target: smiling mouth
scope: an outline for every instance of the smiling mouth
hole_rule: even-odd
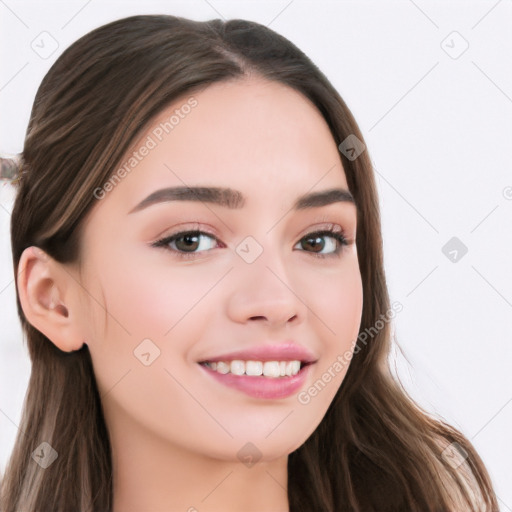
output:
[[[222,375],[231,374],[237,376],[265,377],[277,379],[296,376],[303,368],[314,363],[297,360],[277,360],[269,361],[247,360],[233,360],[229,361],[201,361],[200,364]]]

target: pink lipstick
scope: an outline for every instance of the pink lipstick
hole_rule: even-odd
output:
[[[293,394],[303,387],[310,370],[310,366],[317,360],[313,353],[304,347],[289,341],[278,345],[261,345],[245,350],[235,351],[205,358],[198,362],[205,372],[220,383],[243,392],[252,397],[268,399],[276,399],[285,398]]]

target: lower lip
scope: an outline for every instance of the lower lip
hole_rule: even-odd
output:
[[[225,385],[238,390],[252,397],[264,399],[276,399],[285,398],[295,393],[303,386],[313,364],[309,364],[301,369],[295,376],[281,377],[276,378],[260,376],[235,375],[231,373],[222,374],[206,366],[199,364],[200,367],[215,379]]]

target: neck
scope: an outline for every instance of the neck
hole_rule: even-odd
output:
[[[238,460],[235,453],[233,458],[223,460],[185,449],[148,431],[128,418],[118,416],[109,422],[109,431],[112,448],[113,478],[113,512],[138,512],[142,511],[161,512],[177,511],[182,512],[255,512],[264,510],[270,512],[289,512],[287,492],[287,456],[266,462],[260,461],[249,467]]]

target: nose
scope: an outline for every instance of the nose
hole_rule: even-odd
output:
[[[263,321],[273,327],[283,326],[292,321],[297,324],[303,322],[307,311],[307,307],[301,294],[305,294],[305,290],[297,289],[299,284],[291,273],[287,272],[279,257],[271,255],[269,250],[265,250],[257,260],[249,264],[243,261],[239,261],[232,274],[234,287],[228,301],[228,314],[233,322],[246,323],[250,321]]]

